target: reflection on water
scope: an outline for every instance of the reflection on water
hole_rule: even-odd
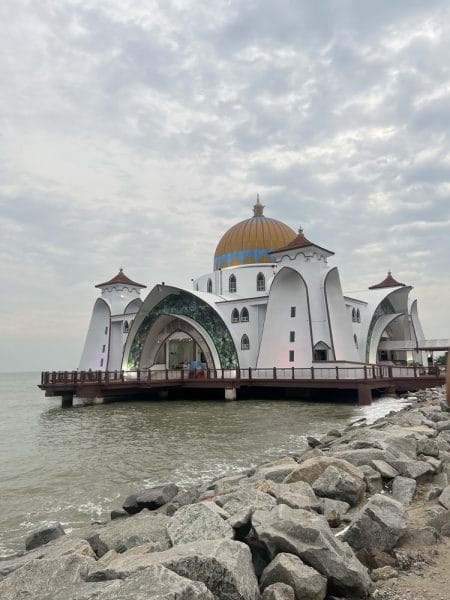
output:
[[[121,402],[105,405],[75,406],[71,409],[59,409],[58,399],[45,399],[37,388],[38,374],[0,375],[0,479],[1,483],[0,536],[0,555],[23,548],[23,539],[29,530],[47,521],[58,520],[67,526],[76,527],[93,519],[106,518],[111,508],[118,507],[125,496],[145,485],[172,481],[184,485],[209,479],[226,472],[239,470],[290,452],[297,452],[306,448],[306,435],[321,435],[333,427],[338,427],[364,416],[370,418],[371,414],[391,410],[389,402],[362,408],[352,404],[308,403],[291,400],[255,400],[230,403],[201,401]]]

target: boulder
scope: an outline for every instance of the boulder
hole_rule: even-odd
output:
[[[144,570],[133,575],[122,581],[111,582],[108,588],[103,590],[91,600],[119,600],[123,599],[144,600],[214,600],[215,596],[208,589],[205,584],[199,581],[193,581],[189,578],[183,577],[161,565],[152,565]]]
[[[372,460],[371,466],[379,472],[382,478],[387,479],[392,479],[400,474],[396,469],[395,469],[388,463],[384,460]]]
[[[348,545],[343,543],[334,536],[325,519],[314,513],[299,509],[292,509],[285,505],[278,505],[271,510],[258,510],[254,512],[252,519],[253,528],[255,535],[266,551],[269,557],[273,559],[279,552],[287,552],[297,555],[303,562],[312,567],[328,579],[330,590],[343,593],[351,597],[357,597],[366,593],[370,584],[366,569],[359,562]]]
[[[59,593],[65,592],[72,584],[81,583],[87,576],[90,567],[95,565],[95,559],[75,554],[71,554],[57,558],[32,560],[0,581],[0,599],[5,600],[15,600],[29,598],[35,600],[54,598]]]
[[[165,506],[165,511],[168,516],[172,516],[180,507],[196,502],[202,492],[202,488],[199,486],[194,486],[185,490],[180,490]]]
[[[261,600],[296,600],[294,591],[291,586],[283,583],[274,583],[266,588],[262,594]]]
[[[291,457],[283,457],[283,458],[258,466],[255,472],[255,476],[259,478],[281,483],[289,475],[292,470],[298,466],[298,463]]]
[[[373,460],[384,460],[385,456],[385,451],[377,448],[362,448],[364,449],[349,450],[345,450],[334,452],[334,457],[347,462],[356,467],[363,465],[373,466]]]
[[[431,546],[435,545],[441,541],[441,537],[435,528],[428,526],[416,528],[408,528],[406,532],[401,539],[399,545],[414,546],[419,548],[423,548],[423,546]]]
[[[399,502],[391,498],[380,494],[375,494],[369,501],[351,523],[343,535],[343,539],[355,550],[359,550],[365,547],[377,548],[383,550],[389,550],[394,547],[397,542],[406,530],[407,526],[407,518],[404,506]]]
[[[381,474],[377,470],[372,467],[368,465],[363,465],[359,467],[363,474],[367,492],[372,495],[373,494],[381,492],[383,488],[383,484]]]
[[[244,510],[250,509],[254,510],[258,508],[270,508],[276,504],[275,498],[266,493],[247,487],[242,487],[233,492],[226,495],[215,498],[214,501],[231,515]]]
[[[173,545],[184,544],[201,540],[224,538],[233,539],[234,535],[233,529],[229,523],[224,520],[221,516],[212,510],[205,503],[199,503],[182,507],[176,512],[167,525],[167,531]],[[210,502],[209,504],[215,504]]]
[[[172,483],[151,488],[147,488],[137,495],[136,500],[137,506],[141,508],[146,508],[150,510],[155,510],[169,502],[176,496],[179,491],[178,486]]]
[[[183,577],[202,582],[215,596],[229,600],[259,600],[259,592],[256,577],[253,569],[250,550],[245,544],[235,541],[222,539],[218,540],[210,540],[175,546],[169,550],[161,552],[155,552],[141,556],[124,557],[120,556],[105,568],[103,574],[103,579],[125,579],[154,565],[161,565]]]
[[[324,516],[327,517],[332,513],[337,513],[341,515],[341,516],[346,514],[350,508],[350,505],[346,502],[335,500],[328,498],[321,498],[321,511]]]
[[[417,441],[417,453],[437,458],[439,455],[439,447],[438,442],[434,439],[422,438]]]
[[[260,579],[260,588],[262,592],[270,585],[276,583],[283,583],[289,585],[295,591],[295,600],[322,600],[326,597],[327,583],[327,579],[312,568],[304,564],[300,558],[295,555],[287,553],[280,553],[275,558],[264,570]]]
[[[46,544],[51,541],[65,535],[65,532],[62,526],[59,522],[55,522],[48,525],[31,534],[26,538],[25,542],[25,546],[26,550],[31,550]]]
[[[345,471],[334,466],[329,466],[314,482],[312,487],[316,495],[320,497],[325,497],[346,502],[353,506],[357,505],[363,498],[366,486],[363,477],[352,475]]]
[[[439,532],[441,531],[443,526],[447,525],[450,521],[450,512],[442,506],[431,504],[433,505],[426,505],[424,508],[424,522],[426,526],[429,526],[435,529]]]
[[[423,480],[425,477],[430,475],[435,472],[435,469],[427,462],[416,460],[406,460],[401,458],[397,459],[393,459],[389,460],[390,465],[397,470],[399,474],[410,478]]]
[[[125,500],[122,505],[122,507],[126,513],[131,514],[136,514],[141,511],[141,507],[138,506],[137,501],[137,494],[130,494]]]
[[[393,479],[392,486],[392,497],[406,506],[411,503],[415,493],[417,485],[416,481],[417,480],[401,476],[398,476]]]
[[[247,475],[242,473],[230,475],[221,478],[212,482],[207,488],[207,490],[213,490],[215,495],[222,495],[234,491],[239,485],[241,481],[247,479]]]
[[[133,547],[148,543],[152,544],[155,551],[160,551],[168,549],[171,545],[170,539],[166,530],[167,526],[170,521],[170,517],[161,514],[145,511],[123,520],[116,520],[97,530],[95,534],[91,535],[87,539],[98,556],[100,557],[113,548],[116,552],[121,553]]]
[[[347,461],[336,458],[333,456],[326,456],[321,454],[321,455],[310,458],[301,463],[286,477],[283,483],[290,484],[300,481],[304,481],[312,485],[317,478],[321,476],[324,471],[329,467],[332,466],[342,470],[355,477],[361,477],[362,475],[359,469],[358,469]]]
[[[383,551],[379,550],[375,548],[363,548],[356,553],[358,560],[367,567],[372,570],[386,566],[390,566],[395,567],[396,561],[394,557],[387,553]]]
[[[440,504],[445,507],[448,511],[450,508],[450,485],[447,485],[443,490],[438,499]]]
[[[307,482],[301,481],[290,484],[279,484],[274,487],[273,493],[276,499],[277,504],[285,504],[293,508],[299,508],[307,510],[320,511],[320,502],[310,485]]]

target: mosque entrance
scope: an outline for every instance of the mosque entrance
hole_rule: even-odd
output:
[[[190,368],[193,363],[200,363],[206,367],[206,359],[205,354],[193,338],[186,333],[180,331],[174,333],[168,338],[159,351],[155,361],[158,364],[164,364],[166,368],[173,369]]]
[[[220,365],[215,347],[208,335],[199,325],[186,317],[182,317],[170,315],[160,315],[149,330],[142,348],[140,363],[140,370],[186,369],[197,372],[204,372],[208,368],[213,369]]]

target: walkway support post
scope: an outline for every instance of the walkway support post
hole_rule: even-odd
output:
[[[447,389],[446,393],[447,405],[450,406],[450,349],[448,349],[447,354],[446,376],[446,385]]]
[[[225,388],[225,400],[228,401],[233,401],[237,400],[237,391],[235,387],[231,387],[233,388]]]
[[[61,399],[61,407],[64,408],[69,408],[73,406],[73,393],[69,392],[65,393],[63,393]]]
[[[358,385],[357,392],[358,390],[358,404],[361,405],[370,405],[372,401],[372,392],[369,386],[361,384],[362,385]]]

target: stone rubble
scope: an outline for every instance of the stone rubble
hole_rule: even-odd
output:
[[[189,600],[311,600],[397,598],[384,585],[409,569],[419,568],[411,550],[437,546],[450,534],[450,410],[445,401],[445,387],[421,391],[407,397],[409,404],[397,413],[392,412],[370,425],[359,419],[341,430],[333,429],[323,438],[307,437],[308,449],[293,448],[293,453],[244,472],[225,475],[206,485],[181,490],[172,482],[128,496],[120,510],[112,510],[110,522],[94,525],[67,534],[59,523],[31,534],[25,542],[26,553],[0,562],[0,599],[5,600],[105,600],[146,599]]]

